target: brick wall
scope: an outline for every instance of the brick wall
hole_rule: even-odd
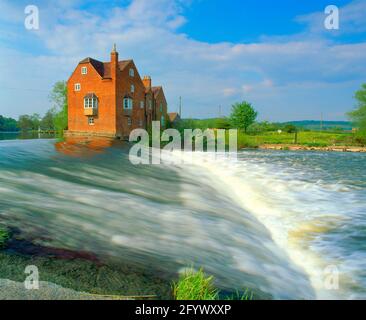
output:
[[[68,130],[72,132],[97,132],[112,135],[116,135],[116,122],[115,99],[113,92],[113,80],[109,79],[102,80],[100,76],[90,63],[79,64],[70,78],[67,85],[68,91]],[[94,125],[88,125],[88,117],[84,115],[84,96],[89,93],[94,93],[98,98],[98,114],[94,118]],[[87,75],[81,75],[81,67],[87,67]],[[79,82],[81,87],[80,91],[75,91],[74,85]]]

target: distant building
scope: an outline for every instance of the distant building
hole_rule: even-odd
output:
[[[118,53],[114,45],[111,55],[110,62],[103,62],[90,58],[80,61],[67,83],[68,95],[68,135],[80,134],[127,138],[132,130],[138,128],[147,129],[153,120],[160,121],[163,129],[166,125],[167,113],[167,103],[162,86],[153,87],[151,77],[147,76],[141,79],[133,60],[118,61]]]
[[[173,113],[168,113],[168,118],[171,124],[175,124],[179,122],[180,122],[181,119],[179,114],[175,112]]]

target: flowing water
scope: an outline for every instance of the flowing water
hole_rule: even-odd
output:
[[[318,298],[366,298],[366,154],[246,150],[239,153],[237,160],[224,158],[213,163],[204,153],[194,153],[192,165],[132,165],[128,158],[129,146],[117,142],[109,143],[98,141],[80,143],[49,140],[0,141],[0,221],[21,231],[23,235],[47,246],[91,252],[102,258],[131,262],[171,274],[192,266],[204,268],[206,272],[214,275],[220,288],[231,290],[249,288],[271,298],[307,299]]]

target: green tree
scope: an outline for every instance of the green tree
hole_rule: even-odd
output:
[[[46,130],[54,130],[55,128],[54,121],[55,123],[55,116],[56,116],[54,108],[48,110],[42,119],[40,123],[40,125],[41,129]]]
[[[11,118],[7,118],[0,115],[0,132],[10,132],[17,131],[19,130],[18,125],[16,120]]]
[[[235,103],[232,107],[232,111],[230,117],[230,122],[234,128],[243,129],[246,133],[248,128],[251,124],[253,124],[256,119],[258,114],[253,107],[251,103],[244,101],[240,103]]]
[[[284,131],[288,133],[295,133],[299,130],[298,129],[295,125],[291,124],[286,124],[283,128]]]
[[[352,111],[347,114],[348,116],[355,124],[359,129],[359,134],[364,137],[366,137],[366,84],[363,84],[360,90],[356,91],[355,96],[356,101],[357,99],[357,105],[356,109]]]
[[[18,127],[23,131],[28,131],[33,129],[33,123],[31,117],[28,115],[20,115],[18,121]]]
[[[36,113],[35,113],[31,115],[23,115],[19,116],[18,123],[18,127],[23,131],[38,130],[40,125],[40,115]]]
[[[226,118],[219,118],[215,120],[215,128],[220,129],[230,129],[230,121]]]
[[[61,132],[67,128],[68,122],[68,116],[67,93],[67,86],[65,81],[57,81],[54,85],[49,97],[51,102],[53,103],[52,109],[53,109],[55,114],[54,117],[54,126],[57,132]]]
[[[32,124],[32,130],[38,130],[40,126],[41,118],[41,116],[37,113],[33,113],[30,117]]]

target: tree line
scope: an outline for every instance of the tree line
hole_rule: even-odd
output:
[[[250,133],[252,134],[269,131],[276,131],[280,130],[289,133],[295,133],[302,128],[290,123],[280,124],[282,123],[271,123],[266,121],[260,122],[256,121],[258,113],[250,102],[246,101],[242,101],[232,105],[230,117],[203,120],[185,119],[174,125],[175,128],[182,131],[185,129],[199,129],[203,130],[209,128],[226,129],[233,128],[238,129],[244,133]],[[357,129],[355,133],[356,141],[363,144],[366,144],[366,84],[363,84],[359,90],[355,93],[356,107],[354,110],[346,114]]]
[[[14,132],[19,131],[18,124],[16,120],[11,118],[7,118],[0,115],[0,131],[5,132]]]
[[[6,132],[25,131],[38,131],[36,130],[61,132],[67,128],[67,87],[65,81],[60,81],[55,83],[49,96],[49,99],[52,105],[50,109],[45,113],[43,117],[37,113],[20,115],[18,119],[6,118],[0,115],[0,131]]]
[[[255,121],[258,114],[250,102],[244,101],[243,102],[234,104],[232,107],[231,115],[227,120],[227,125],[242,130],[246,133],[250,127],[252,132],[264,130],[265,131],[277,129],[281,129],[290,133],[295,132],[299,129],[292,124],[288,124],[281,128],[273,124],[266,122],[259,123]],[[357,141],[361,143],[366,143],[366,83],[361,86],[361,87],[355,94],[356,106],[354,110],[347,113],[348,118],[350,119],[357,129],[355,136]]]

